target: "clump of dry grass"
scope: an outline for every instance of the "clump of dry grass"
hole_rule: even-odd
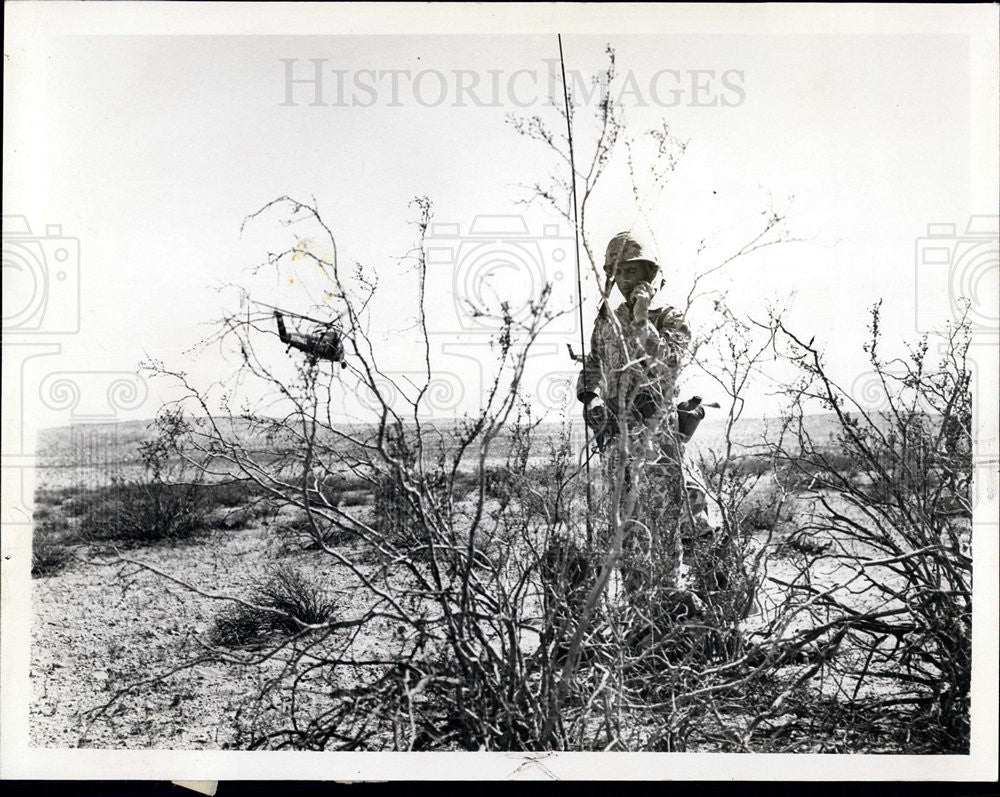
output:
[[[32,557],[31,576],[36,577],[45,577],[53,575],[61,571],[73,557],[65,541],[65,534],[69,528],[67,521],[61,517],[38,519],[32,534]]]
[[[126,545],[139,545],[147,543],[188,539],[207,527],[205,505],[194,486],[150,481],[144,482],[121,483],[97,492],[80,519],[79,534],[83,540],[97,542],[113,542]]]
[[[313,515],[312,521],[306,513],[301,513],[286,521],[279,523],[276,527],[276,532],[280,535],[289,539],[293,546],[306,550],[316,550],[343,545],[355,539],[356,535],[349,529],[318,516]]]
[[[280,565],[270,569],[269,574],[255,586],[248,601],[235,604],[216,617],[209,635],[209,643],[216,646],[238,647],[256,643],[277,635],[289,637],[302,633],[310,626],[321,626],[334,618],[338,611],[338,602],[319,585],[287,565]]]
[[[792,516],[792,506],[776,483],[770,480],[766,481],[761,480],[749,494],[740,507],[742,513],[741,526],[752,529],[765,530],[773,530],[782,523],[790,520]]]

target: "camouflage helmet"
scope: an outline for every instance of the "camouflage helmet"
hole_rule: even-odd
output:
[[[619,266],[627,262],[638,261],[643,261],[652,265],[654,269],[651,280],[660,274],[661,269],[653,246],[637,237],[635,233],[626,231],[619,233],[612,237],[607,246],[605,256],[604,270],[608,276],[613,277]]]

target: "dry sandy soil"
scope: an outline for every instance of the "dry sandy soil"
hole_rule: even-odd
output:
[[[199,749],[223,749],[232,744],[234,729],[228,720],[256,689],[258,674],[234,665],[200,665],[142,691],[141,697],[128,697],[105,717],[90,723],[83,713],[103,703],[123,684],[163,672],[198,650],[197,639],[204,638],[220,608],[219,601],[198,595],[141,568],[102,564],[99,557],[92,562],[74,561],[59,573],[34,580],[34,606],[31,727],[32,743],[40,746]],[[352,592],[344,575],[335,571],[321,552],[281,552],[273,534],[259,527],[236,531],[216,530],[194,543],[142,548],[127,555],[213,592],[244,595],[247,583],[278,555],[293,566],[308,571],[341,592],[348,603]]]
[[[199,651],[199,640],[205,640],[217,615],[230,603],[201,595],[145,569],[115,561],[113,556],[85,545],[75,546],[76,559],[54,574],[33,579],[33,614],[31,740],[36,746],[195,749],[224,749],[240,746],[234,720],[250,704],[268,668],[215,663],[200,664],[125,697],[109,711],[95,718],[88,712],[103,704],[124,685],[168,671]],[[360,613],[367,599],[351,573],[320,551],[305,551],[258,523],[243,530],[212,530],[187,543],[149,546],[128,551],[122,554],[199,587],[202,592],[246,596],[249,585],[275,561],[287,564],[337,596],[344,616]],[[381,640],[371,639],[370,645],[376,648]]]
[[[222,749],[242,747],[238,717],[247,709],[273,665],[250,667],[234,663],[203,663],[151,683],[95,716],[92,710],[103,705],[125,685],[166,673],[198,653],[218,614],[232,603],[194,592],[142,568],[116,561],[110,552],[84,544],[72,545],[75,558],[60,570],[33,579],[33,610],[30,727],[32,745],[47,747]],[[130,550],[124,554],[211,593],[246,596],[248,588],[277,561],[312,579],[338,600],[342,616],[359,615],[369,600],[353,575],[322,552],[304,550],[259,518],[246,528],[209,530],[184,543],[151,545]],[[43,479],[43,496],[71,483],[79,484],[78,451],[62,451],[62,460]],[[771,573],[781,575],[788,564],[777,558],[769,564]],[[360,642],[373,651],[383,645],[385,636]],[[821,575],[834,584],[840,576],[834,570]],[[795,530],[793,521],[773,541]],[[56,503],[35,506],[57,512]]]

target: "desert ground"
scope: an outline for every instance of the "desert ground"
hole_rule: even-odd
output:
[[[246,595],[274,570],[307,581],[344,616],[361,610],[370,596],[354,574],[296,533],[295,516],[285,513],[269,514],[225,492],[205,509],[210,515],[199,531],[182,540],[122,546],[81,533],[86,523],[94,523],[113,476],[137,471],[136,445],[148,435],[142,423],[46,430],[39,442],[34,531],[31,742],[44,747],[239,749],[246,745],[246,717],[265,695],[268,679],[282,674],[282,659],[207,656],[206,643],[218,644],[228,603],[223,596]],[[764,479],[747,505],[757,503],[753,545],[766,549],[765,570],[778,581],[794,576],[794,563],[832,543],[799,533],[804,521],[815,509],[816,495],[803,490],[782,512],[767,520],[768,502],[774,500]],[[830,728],[800,742],[802,751],[846,752],[858,746],[845,729]],[[783,589],[770,579],[762,587],[745,628],[762,627]],[[379,651],[397,630],[375,624],[365,628],[354,649]],[[372,517],[374,496],[359,486],[344,491],[345,502],[360,517]],[[813,575],[818,590],[845,577],[835,559],[818,564]],[[363,544],[354,540],[333,540],[357,561],[365,562]],[[746,445],[761,434],[762,421],[744,422],[739,435]],[[854,689],[854,697],[875,690],[885,694],[895,686],[869,680]],[[873,610],[873,595],[856,595],[857,610]],[[717,430],[707,425],[702,446],[717,444]],[[843,681],[815,684],[835,697]],[[237,640],[227,642],[242,655],[253,649]],[[872,751],[893,749],[891,743],[873,742]],[[265,711],[280,711],[272,693]]]

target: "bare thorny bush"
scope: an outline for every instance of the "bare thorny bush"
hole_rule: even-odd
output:
[[[395,379],[383,371],[368,329],[376,281],[359,266],[360,297],[342,285],[334,237],[315,207],[283,197],[252,216],[279,211],[318,230],[329,255],[298,244],[270,255],[261,268],[278,268],[290,258],[309,258],[325,274],[337,303],[349,367],[303,362],[292,381],[260,355],[262,336],[274,334],[268,313],[236,313],[223,320],[221,337],[237,341],[243,358],[236,381],[260,383],[281,400],[281,416],[253,407],[214,411],[208,396],[181,373],[155,368],[184,387],[185,397],[165,411],[174,455],[202,479],[243,483],[278,518],[292,516],[351,599],[331,603],[332,617],[299,617],[292,601],[266,605],[161,574],[197,593],[265,616],[286,632],[237,649],[202,641],[202,650],[170,674],[211,660],[252,667],[261,672],[259,695],[241,712],[238,745],[259,748],[439,750],[443,749],[792,750],[858,717],[857,704],[875,678],[895,678],[912,688],[904,696],[870,698],[886,709],[910,701],[945,745],[961,746],[968,693],[968,557],[956,514],[968,513],[968,465],[960,431],[968,405],[964,350],[953,337],[944,369],[931,373],[916,359],[894,393],[873,332],[872,363],[885,378],[894,427],[846,411],[850,397],[830,382],[818,353],[791,334],[777,315],[766,324],[739,321],[702,281],[741,256],[788,239],[782,213],[768,213],[750,241],[696,273],[683,311],[707,298],[719,314],[693,342],[687,356],[715,379],[726,400],[723,444],[687,476],[702,485],[721,521],[711,534],[684,539],[680,527],[660,531],[643,512],[660,463],[647,445],[651,433],[676,437],[676,427],[635,430],[622,414],[602,468],[587,449],[580,457],[566,427],[554,434],[531,415],[521,382],[532,343],[552,318],[547,287],[525,315],[499,306],[493,375],[478,411],[451,425],[426,420],[435,377],[424,307],[424,237],[432,215],[428,200],[416,200],[420,241],[414,256],[423,379]],[[768,573],[776,549],[770,529],[762,538],[745,520],[745,499],[761,478],[773,482],[780,507],[799,499],[804,475],[820,506],[805,531],[829,534],[837,546],[795,563],[791,575]],[[777,438],[765,448],[768,470],[749,471],[734,436],[749,381],[772,359],[792,360],[803,370]],[[596,148],[578,172],[582,243],[606,304],[613,284],[600,276],[584,222],[594,186],[624,135],[620,108],[610,100],[614,53],[596,113]],[[862,477],[844,478],[829,452],[809,439],[809,398],[827,402],[843,432],[841,443],[861,464]],[[666,128],[652,133],[659,153],[648,177],[659,191],[685,147]],[[563,154],[566,141],[537,118],[514,122],[521,132]],[[356,425],[337,419],[343,395],[365,395],[372,414]],[[337,485],[367,484],[375,507],[344,503]],[[852,579],[816,586],[825,563],[854,570]],[[862,583],[880,599],[867,609],[842,594]],[[561,210],[558,184],[533,191]],[[676,498],[682,517],[693,512],[684,490]],[[692,594],[677,587],[681,559]],[[632,146],[626,141],[628,170],[637,186]],[[833,695],[816,691],[826,678],[837,682]]]
[[[247,412],[217,419],[203,395],[192,388],[187,398],[197,406],[177,456],[212,478],[243,480],[271,499],[275,515],[292,510],[305,517],[315,544],[343,574],[362,607],[350,617],[340,616],[323,623],[298,621],[302,631],[263,651],[212,651],[224,659],[238,662],[281,661],[281,675],[268,681],[246,728],[249,746],[426,749],[455,748],[522,749],[535,746],[566,746],[581,733],[562,711],[567,697],[559,687],[559,649],[566,641],[572,616],[558,590],[543,587],[541,571],[552,572],[551,540],[569,536],[583,521],[578,494],[578,464],[565,434],[550,442],[538,465],[537,427],[517,390],[531,343],[549,318],[541,304],[523,326],[508,314],[497,340],[497,371],[480,414],[465,419],[454,429],[427,424],[422,411],[433,374],[423,312],[424,261],[422,248],[417,257],[426,371],[424,384],[391,384],[376,364],[373,347],[362,331],[366,318],[348,298],[343,303],[352,364],[346,375],[317,366],[302,369],[295,384],[286,384],[255,356],[254,337],[263,333],[254,320],[231,319],[225,334],[237,336],[245,356],[242,376],[266,380],[292,408],[279,419]],[[330,411],[336,391],[367,391],[377,409],[374,423],[354,426],[337,422]],[[375,514],[341,506],[329,485],[350,478],[368,482],[378,497]],[[357,545],[333,546],[327,543],[331,526]],[[292,208],[323,225],[316,210],[296,203]],[[421,201],[419,226],[426,231],[431,208]],[[337,282],[337,265],[311,255]],[[404,414],[388,400],[387,395],[402,396],[408,408]],[[252,450],[248,441],[264,441],[263,450]],[[292,253],[273,254],[272,265]],[[251,607],[275,615],[273,607]]]
[[[870,336],[865,348],[871,366],[870,383],[881,396],[880,408],[872,409],[833,377],[820,351],[777,321],[774,326],[782,356],[800,367],[800,379],[784,391],[788,400],[781,428],[768,447],[787,481],[810,484],[811,515],[798,531],[827,541],[804,559],[796,574],[782,582],[803,612],[795,640],[809,639],[816,647],[817,661],[828,682],[824,699],[849,697],[850,709],[874,730],[903,733],[902,745],[914,752],[962,752],[968,750],[971,647],[972,404],[968,352],[971,338],[965,317],[961,317],[940,337],[938,358],[932,356],[927,335],[911,346],[903,357],[885,357],[879,304],[871,311]],[[807,420],[817,406],[836,417],[834,446],[818,441]],[[846,454],[852,465],[847,471],[838,463]]]
[[[729,417],[719,443],[703,457],[700,476],[721,517],[722,540],[744,552],[738,559],[709,559],[737,564],[724,575],[746,589],[730,588],[728,600],[752,600],[757,611],[736,638],[744,654],[731,680],[752,682],[757,700],[734,704],[720,727],[738,749],[854,751],[858,749],[945,753],[968,751],[971,648],[972,397],[968,323],[962,316],[936,338],[939,356],[932,355],[928,336],[908,346],[903,356],[887,357],[879,304],[872,308],[866,352],[870,369],[864,384],[839,382],[828,366],[820,346],[793,331],[777,309],[762,323],[730,317],[723,332],[714,337],[715,357],[701,356],[699,363],[729,399]],[[733,434],[749,379],[768,379],[783,406],[752,445],[739,444]],[[749,496],[764,486],[772,519],[756,532],[745,520]],[[793,519],[790,532],[775,533],[782,518]]]
[[[425,266],[422,246],[416,249],[425,360],[424,383],[393,381],[378,369],[373,346],[363,331],[367,320],[348,297],[342,301],[351,364],[346,371],[321,365],[302,367],[291,384],[257,356],[256,338],[273,333],[251,314],[228,318],[223,335],[236,337],[244,359],[238,379],[261,379],[284,398],[288,409],[280,418],[247,411],[214,413],[207,395],[189,384],[184,374],[158,368],[188,391],[161,419],[177,459],[201,480],[244,483],[252,495],[263,496],[274,519],[294,513],[313,548],[325,553],[354,601],[326,620],[298,615],[291,603],[221,595],[163,573],[197,593],[234,604],[242,616],[266,618],[266,626],[300,631],[256,639],[252,628],[216,637],[244,636],[260,643],[236,650],[206,638],[202,652],[175,671],[213,659],[269,669],[254,707],[242,713],[243,745],[324,749],[679,749],[690,743],[688,691],[713,695],[718,686],[713,670],[739,652],[726,584],[715,582],[710,616],[698,618],[666,585],[672,563],[654,546],[629,567],[648,571],[640,588],[622,589],[621,565],[628,523],[641,523],[641,476],[648,463],[635,436],[625,428],[615,444],[625,464],[613,469],[588,518],[581,463],[567,426],[554,433],[533,417],[519,387],[531,344],[552,315],[540,303],[522,324],[507,313],[496,342],[497,368],[481,411],[453,427],[427,421],[422,410],[434,376],[421,306]],[[365,391],[377,410],[370,424],[344,424],[331,413],[340,391]],[[342,505],[335,485],[351,481],[369,484],[376,499],[372,508]],[[292,212],[324,224],[313,207],[288,202]],[[336,263],[308,253],[338,283]],[[430,221],[430,206],[419,202],[421,235]],[[303,251],[294,248],[270,256],[271,266]],[[359,304],[366,309],[374,289]]]

